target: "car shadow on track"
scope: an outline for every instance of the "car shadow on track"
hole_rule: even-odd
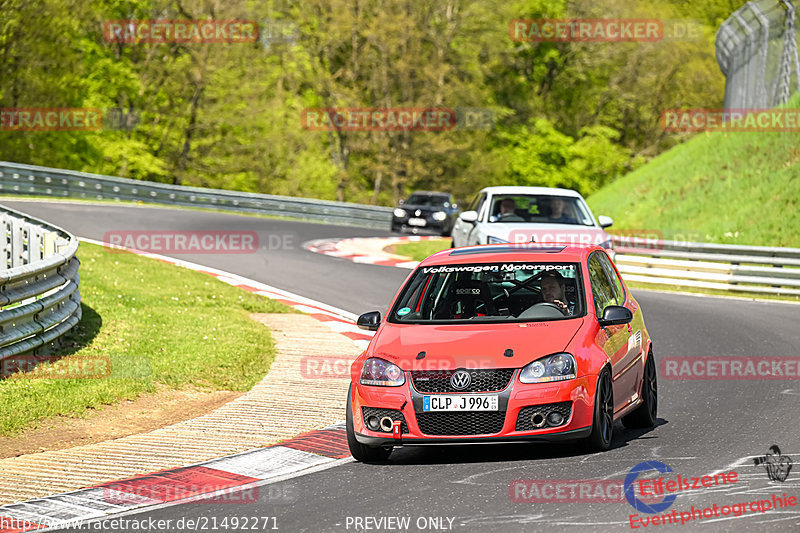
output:
[[[430,446],[408,446],[396,449],[387,461],[377,462],[373,464],[416,465],[474,463],[542,460],[580,457],[597,453],[588,450],[581,442],[552,444],[525,443],[452,445]],[[627,447],[629,442],[640,439],[657,439],[658,436],[650,434],[657,428],[670,422],[660,417],[655,428],[643,429],[626,429],[619,423],[615,424],[612,445],[608,452]]]

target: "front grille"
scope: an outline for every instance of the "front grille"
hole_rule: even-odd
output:
[[[451,412],[429,413],[416,413],[417,421],[422,433],[429,435],[471,435],[499,433],[503,427],[505,419],[505,411],[495,411],[485,412]]]
[[[459,393],[493,392],[505,390],[514,375],[515,369],[494,369],[484,370],[472,369],[468,371],[471,378],[471,383],[467,388],[460,390],[454,389],[450,383],[450,379],[457,370],[437,370],[411,371],[412,381],[416,390],[423,393]]]
[[[376,416],[379,420],[386,416],[390,417],[393,421],[401,421],[401,433],[408,433],[408,428],[403,414],[398,410],[378,408],[368,407],[362,407],[362,413],[365,426],[367,418],[371,416]],[[380,427],[379,429],[374,431],[384,432]]]
[[[571,401],[533,406],[526,407],[520,410],[516,424],[515,431],[530,431],[538,429],[543,429],[563,426],[570,420],[572,403]],[[564,421],[558,426],[553,426],[547,420],[547,416],[552,412],[558,412],[564,417]],[[536,412],[540,412],[545,418],[545,425],[541,427],[534,427],[530,417]]]

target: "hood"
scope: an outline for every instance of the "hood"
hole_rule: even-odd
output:
[[[461,368],[519,368],[541,357],[564,350],[584,322],[583,318],[556,321],[497,324],[422,325],[402,325],[387,323],[383,325],[370,346],[368,356],[383,358],[398,365],[404,370],[441,370]],[[505,352],[509,349],[513,351],[513,357],[505,357]],[[417,359],[418,354],[425,351],[425,358]]]
[[[486,225],[486,231],[487,235],[513,243],[529,243],[534,236],[537,242],[561,242],[569,244],[601,244],[610,240],[611,236],[600,228],[567,224],[514,223],[491,223]]]

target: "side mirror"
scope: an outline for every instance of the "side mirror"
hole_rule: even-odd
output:
[[[358,328],[365,330],[373,331],[377,330],[379,326],[381,321],[381,317],[380,312],[374,311],[363,314],[357,318],[357,324]]]
[[[603,327],[615,325],[629,324],[633,319],[633,313],[625,307],[621,306],[609,306],[604,309],[603,317],[599,320],[599,324]]]
[[[406,202],[405,201],[404,199],[400,199],[399,201],[399,205],[403,206],[402,205]]]
[[[455,203],[454,203],[450,206],[454,209],[458,209],[458,205]]]
[[[478,213],[475,211],[465,211],[459,215],[459,219],[467,223],[471,223],[473,224],[477,221],[478,217]]]
[[[599,217],[598,215],[598,221],[601,228],[606,228],[612,226],[614,222],[612,218],[604,215],[600,215]]]

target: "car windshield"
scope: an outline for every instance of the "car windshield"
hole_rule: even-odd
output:
[[[408,205],[441,207],[448,203],[448,198],[445,196],[434,196],[428,195],[412,194],[405,203]]]
[[[489,222],[498,223],[564,224],[590,226],[596,226],[591,213],[583,200],[579,198],[573,197],[546,195],[495,195],[492,199]]]
[[[514,262],[503,263],[435,266],[419,268],[404,288],[389,317],[389,322],[402,323],[430,323],[443,322],[452,323],[542,321],[567,319],[583,315],[584,301],[579,265],[574,263],[536,263]]]

